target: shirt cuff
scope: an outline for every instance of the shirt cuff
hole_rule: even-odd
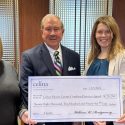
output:
[[[27,109],[21,109],[19,113],[19,117],[21,120],[21,118],[25,111],[26,113]]]

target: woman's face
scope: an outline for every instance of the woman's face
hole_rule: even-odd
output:
[[[104,24],[103,23],[99,23],[97,27],[96,34],[95,33],[96,40],[99,45],[101,48],[102,49],[106,49],[110,48],[113,37],[113,34],[111,30]]]

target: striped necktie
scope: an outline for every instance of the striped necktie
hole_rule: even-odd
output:
[[[59,57],[59,53],[60,52],[56,51],[54,53],[54,65],[57,76],[61,76],[62,74],[62,68],[61,61]]]

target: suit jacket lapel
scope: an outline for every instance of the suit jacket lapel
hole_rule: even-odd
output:
[[[68,56],[69,56],[67,52],[66,53],[66,49],[62,46],[61,45],[62,52],[63,66],[63,75],[66,76],[68,75]]]
[[[56,74],[53,64],[51,57],[47,48],[44,43],[42,46],[42,57],[45,64],[48,68],[50,72],[51,72],[54,77]]]

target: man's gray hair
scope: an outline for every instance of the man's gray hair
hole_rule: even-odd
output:
[[[59,20],[61,24],[61,28],[63,29],[64,27],[62,20],[60,19],[61,18],[53,14],[48,14],[46,15],[45,15],[41,21],[41,29],[43,29],[44,25],[44,21],[45,23],[46,19],[53,17],[57,18]]]

